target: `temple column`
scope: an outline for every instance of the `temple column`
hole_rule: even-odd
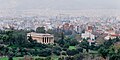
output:
[[[46,36],[45,38],[45,44],[46,42]]]

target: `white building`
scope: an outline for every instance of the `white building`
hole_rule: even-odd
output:
[[[74,30],[78,33],[82,33],[82,30],[80,26],[75,26]]]
[[[91,40],[95,40],[95,35],[94,35],[87,31],[84,32],[86,33],[82,33],[81,36],[84,40],[85,39],[90,38]]]

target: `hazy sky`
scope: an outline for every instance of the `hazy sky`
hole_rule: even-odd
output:
[[[120,9],[120,0],[0,0],[0,9],[8,8],[19,9],[59,9],[57,10],[61,9],[60,10],[64,9],[67,10],[71,9],[75,10],[78,9],[76,10],[83,9]]]

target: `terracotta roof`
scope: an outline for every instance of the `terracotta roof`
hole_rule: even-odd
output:
[[[112,34],[109,36],[120,36],[120,34]]]

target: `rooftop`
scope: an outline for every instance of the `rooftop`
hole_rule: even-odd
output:
[[[26,36],[31,36],[29,35],[34,36],[53,36],[53,35],[45,33],[39,33],[31,32],[26,34],[28,35]]]

